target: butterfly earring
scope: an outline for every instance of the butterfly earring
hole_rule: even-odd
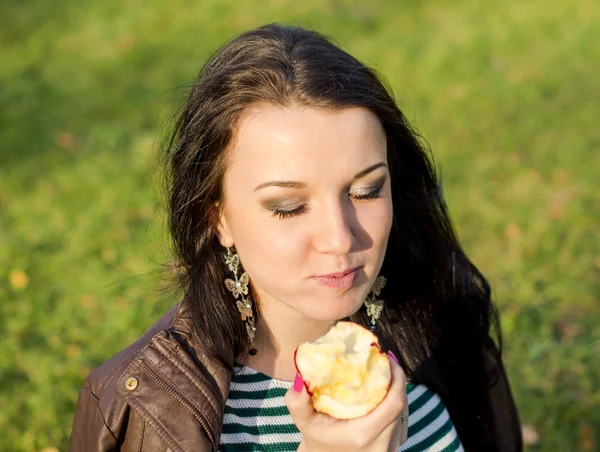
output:
[[[383,300],[378,299],[379,296],[386,283],[386,278],[383,276],[378,276],[373,284],[369,293],[364,303],[367,309],[367,314],[371,320],[370,330],[375,332],[376,326],[376,322],[380,317],[382,313],[384,305]]]
[[[256,355],[257,351],[254,345],[254,341],[256,329],[255,325],[251,298],[248,294],[249,276],[245,271],[238,277],[240,261],[238,253],[232,253],[231,248],[227,248],[225,256],[225,263],[230,271],[233,273],[233,279],[229,278],[225,279],[224,283],[228,290],[231,291],[235,299],[238,310],[240,312],[241,320],[245,322],[247,333],[249,337],[251,345],[249,352],[250,355]]]

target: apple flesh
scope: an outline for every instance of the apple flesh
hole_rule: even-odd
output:
[[[303,343],[296,349],[294,358],[297,371],[302,376],[313,407],[316,411],[327,414],[338,419],[350,419],[360,417],[369,413],[385,398],[391,383],[391,370],[389,358],[381,349],[378,339],[371,331],[353,322],[340,321],[330,329],[328,333],[315,341]]]

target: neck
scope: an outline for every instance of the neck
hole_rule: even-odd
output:
[[[262,316],[257,327],[257,334],[255,343],[257,350],[267,352],[279,357],[290,356],[293,360],[293,355],[297,347],[304,342],[311,342],[326,334],[335,322],[318,323],[297,321],[289,324],[281,321],[271,322]]]
[[[256,325],[256,335],[254,344],[258,354],[251,356],[247,356],[245,360],[248,366],[271,377],[283,380],[293,381],[295,376],[294,352],[299,345],[304,342],[311,342],[326,334],[337,321],[321,321],[308,318],[280,302],[267,303],[261,300],[261,316]]]

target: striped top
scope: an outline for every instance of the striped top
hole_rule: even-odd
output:
[[[219,451],[268,451],[277,452],[297,450],[302,437],[292,420],[284,400],[284,394],[293,386],[292,382],[274,379],[262,373],[236,363],[229,394],[225,407]],[[446,408],[437,394],[430,391],[426,386],[408,382],[407,389],[409,408],[408,439],[398,450],[404,452],[464,452]]]

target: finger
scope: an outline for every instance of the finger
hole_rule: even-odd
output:
[[[404,372],[400,366],[390,357],[391,375],[391,379],[390,386],[386,395],[382,402],[370,413],[364,417],[364,421],[370,425],[375,430],[382,431],[387,427],[395,422],[407,405],[406,386],[406,377]]]
[[[377,440],[381,450],[387,450],[387,452],[396,452],[402,444],[406,443],[408,430],[407,423],[403,423],[401,419],[401,413],[378,435]],[[408,408],[407,406],[403,411],[407,416]]]
[[[293,421],[301,431],[303,426],[308,424],[314,416],[316,412],[315,411],[310,403],[310,397],[306,390],[304,383],[300,375],[297,373],[294,386],[287,391],[284,397],[287,406]]]
[[[397,388],[402,388],[406,393],[406,375],[404,372],[404,370],[396,360],[395,357],[388,355],[392,372],[392,386],[396,385]]]
[[[404,418],[398,423],[399,427],[398,429],[399,433],[398,443],[398,447],[403,444],[408,440],[408,431],[409,419],[409,415],[408,402],[403,412]]]
[[[407,402],[406,387],[406,376],[401,366],[390,357],[391,373],[392,374],[390,386],[387,396],[381,404],[385,403],[385,408],[391,409],[394,413],[399,414],[404,408]]]
[[[393,428],[390,443],[391,447],[392,446],[390,450],[395,452],[408,438],[408,403],[393,425]],[[404,418],[401,416],[404,415]]]

